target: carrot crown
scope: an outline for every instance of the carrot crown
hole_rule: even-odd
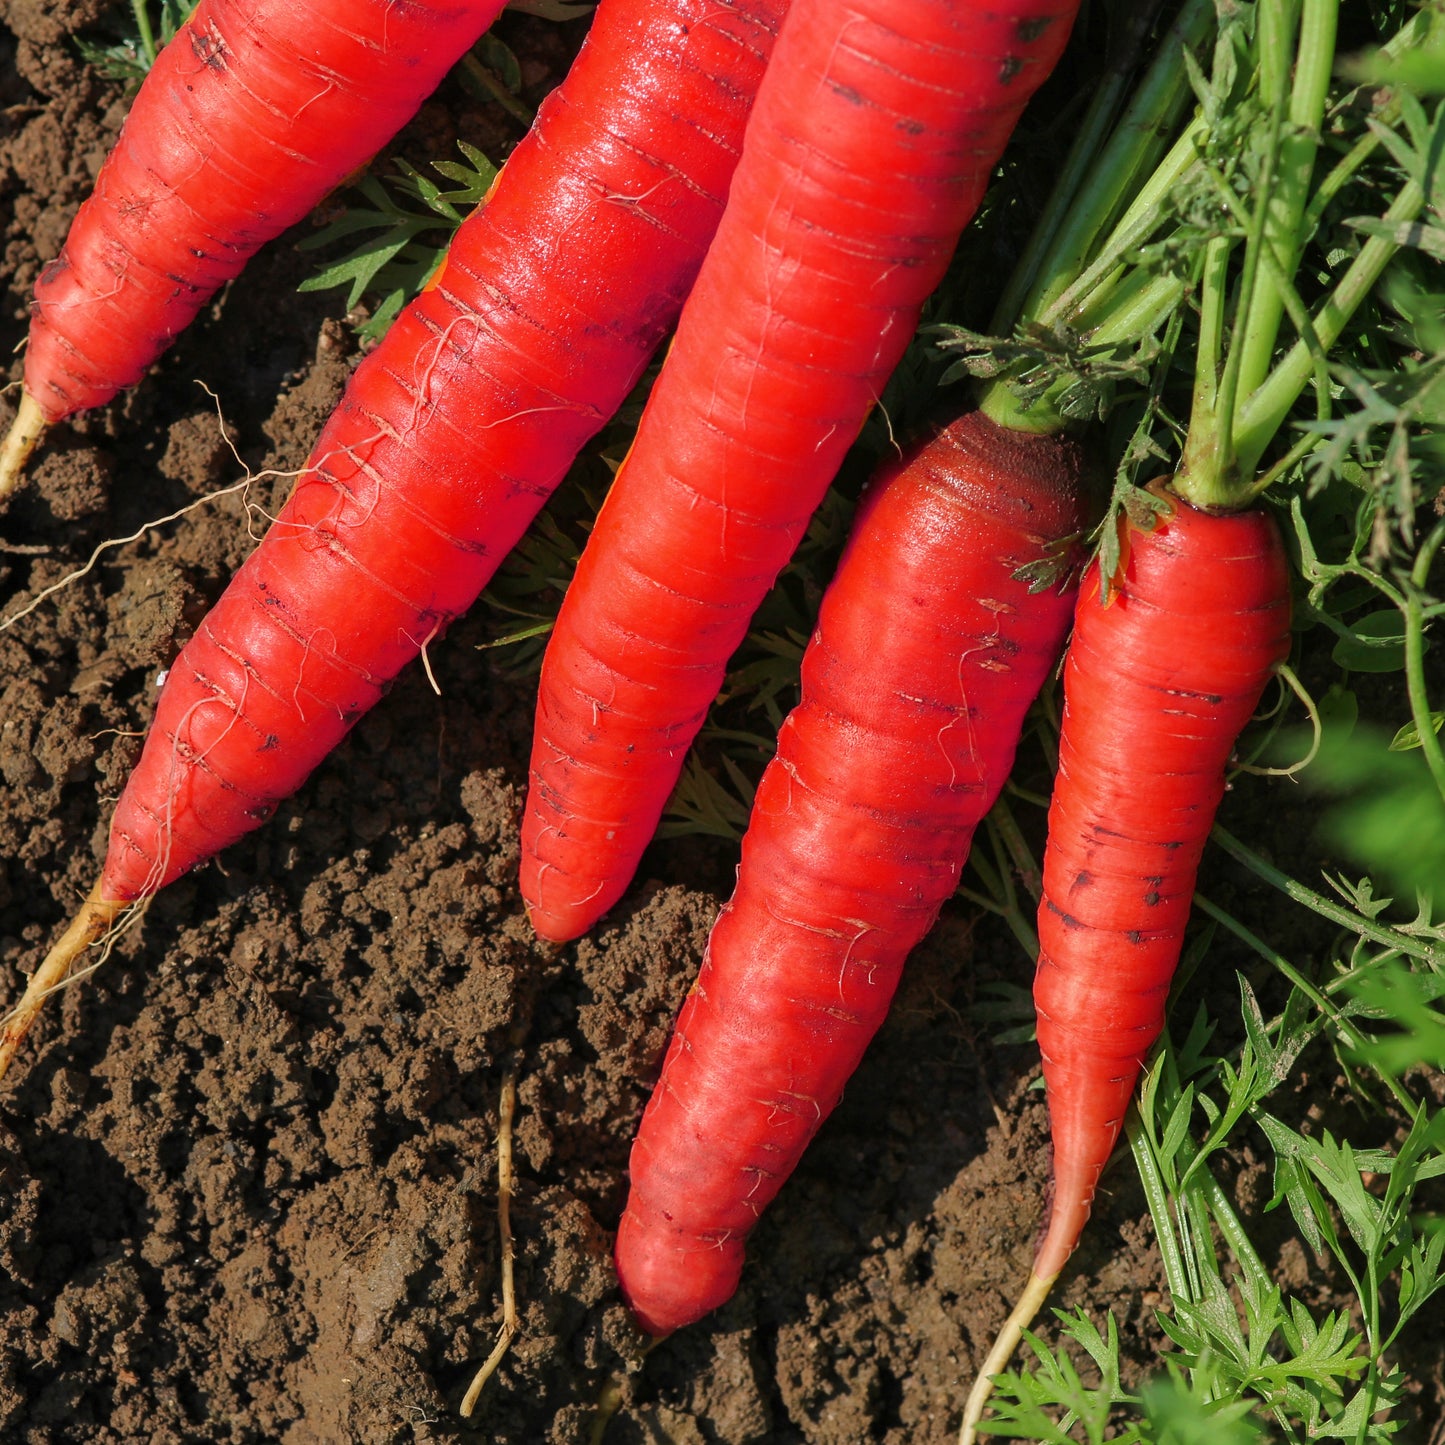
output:
[[[1215,207],[1219,226],[1204,242],[1197,259],[1198,330],[1189,421],[1173,489],[1189,502],[1215,511],[1244,508],[1319,440],[1319,432],[1308,433],[1274,465],[1265,458],[1303,391],[1313,387],[1317,419],[1329,419],[1333,397],[1327,357],[1425,205],[1432,131],[1417,103],[1395,94],[1380,94],[1366,135],[1317,180],[1323,135],[1344,102],[1331,109],[1330,84],[1335,71],[1339,0],[1259,0],[1250,28],[1238,14],[1224,24],[1211,77],[1195,79],[1203,113],[1212,120],[1198,154],[1199,194]],[[1328,206],[1380,146],[1387,146],[1405,177],[1381,219],[1350,222],[1368,237],[1311,309],[1300,293],[1296,274]],[[1399,53],[1420,40],[1430,20],[1422,11],[1386,48]],[[1411,145],[1393,132],[1403,117],[1416,132]],[[1282,351],[1279,340],[1287,322],[1295,337]]]
[[[1331,416],[1329,354],[1432,199],[1433,165],[1445,128],[1406,91],[1375,89],[1365,134],[1319,176],[1323,139],[1363,93],[1332,94],[1340,0],[1273,0],[1217,10],[1211,0],[1187,0],[1106,143],[1118,97],[1113,75],[1101,86],[1037,236],[995,312],[993,331],[1015,330],[1007,343],[956,329],[946,344],[966,353],[957,367],[987,380],[980,407],[1001,425],[1046,433],[1105,412],[1120,381],[1151,391],[1150,420],[1156,417],[1164,379],[1184,332],[1186,299],[1195,315],[1192,386],[1173,489],[1192,504],[1219,512],[1243,508],[1320,440],[1315,430],[1270,466],[1265,459],[1302,393],[1312,387],[1319,421]],[[1308,305],[1295,278],[1328,209],[1384,147],[1402,177],[1383,215],[1348,222],[1365,240],[1352,254],[1331,258],[1318,301]],[[1395,61],[1417,49],[1436,21],[1429,11],[1416,15],[1380,53]],[[1142,425],[1125,467],[1132,472],[1151,445]],[[1191,96],[1196,107],[1181,127],[1180,115]],[[1208,72],[1198,58],[1213,39]]]

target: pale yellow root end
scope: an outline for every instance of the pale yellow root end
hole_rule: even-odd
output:
[[[29,393],[22,391],[17,414],[0,447],[0,506],[4,505],[20,484],[25,466],[35,447],[45,432],[47,423],[39,405]]]
[[[0,1022],[0,1078],[4,1074],[48,995],[64,984],[76,960],[110,932],[117,918],[130,905],[102,899],[98,882],[75,918],[32,975],[20,1001]]]
[[[1031,1273],[1024,1291],[1004,1324],[989,1353],[979,1369],[977,1377],[966,1402],[959,1438],[959,1445],[973,1445],[981,1419],[993,1389],[994,1377],[1005,1371],[1022,1336],[1022,1331],[1031,1324],[1057,1278],[1057,1274],[1044,1277]]]
[[[470,1417],[486,1383],[500,1365],[520,1327],[515,1290],[514,1267],[514,1249],[510,1224],[510,1207],[514,1183],[512,1146],[517,1097],[516,1069],[508,1066],[503,1075],[499,1111],[499,1127],[497,1139],[498,1165],[498,1214],[501,1251],[501,1279],[503,1310],[503,1324],[493,1349],[472,1380],[460,1407],[462,1418]]]

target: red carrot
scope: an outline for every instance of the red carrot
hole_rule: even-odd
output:
[[[1080,529],[1080,451],[1065,439],[1012,432],[970,412],[876,482],[866,497],[802,664],[802,701],[782,725],[778,751],[758,788],[734,895],[714,928],[699,978],[685,1005],[632,1153],[630,1193],[616,1244],[623,1293],[644,1328],[660,1335],[692,1321],[729,1298],[736,1285],[746,1236],[834,1105],[886,1011],[906,956],[954,890],[976,825],[992,805],[1010,770],[1023,716],[1057,656],[1073,612],[1073,584],[1037,590],[1020,574]]]
[[[1227,762],[1276,665],[1289,654],[1288,564],[1274,521],[1262,510],[1215,517],[1181,502],[1152,532],[1131,532],[1124,574],[1110,606],[1100,606],[1097,566],[1081,590],[1076,629],[1065,666],[1063,724],[1045,855],[1035,1000],[1054,1142],[1055,1193],[1048,1230],[1035,1258],[1035,1274],[1052,1277],[1062,1268],[1087,1218],[1100,1170],[1112,1150],[1143,1059],[1163,1028],[1163,1005],[1179,956],[1200,857],[1224,791]]]
[[[1063,50],[1076,0],[1023,0],[987,7],[961,0],[797,0],[764,83],[727,210],[644,416],[633,448],[613,486],[560,613],[544,662],[523,841],[522,887],[536,931],[558,941],[580,934],[615,903],[628,883],[753,611],[785,562],[914,330],[921,305],[938,282],[1023,107]]]
[[[203,0],[191,18],[156,58],[87,202],[79,210],[59,256],[43,270],[35,288],[20,415],[0,457],[0,499],[13,489],[26,456],[45,426],[107,401],[140,377],[222,284],[236,276],[259,247],[301,219],[333,188],[395,134],[502,9],[501,0]]]
[[[130,901],[142,899],[261,823],[379,698],[396,673],[473,601],[588,439],[621,404],[676,315],[720,216],[745,122],[787,0],[603,0],[581,55],[499,177],[489,201],[461,227],[435,284],[407,309],[357,371],[282,513],[172,666],[142,756],[115,812],[103,875],[81,919],[37,972],[0,1043],[0,1070],[68,961]]]
[[[1112,1152],[1145,1057],[1162,1030],[1164,1005],[1179,958],[1200,859],[1225,787],[1225,766],[1275,667],[1289,653],[1289,570],[1277,527],[1263,510],[1213,516],[1176,499],[1171,514],[1151,531],[1128,530],[1123,568],[1108,605],[1101,605],[1098,562],[1085,575],[1063,676],[1064,704],[1058,772],[1050,811],[1039,922],[1040,949],[1034,991],[1053,1142],[1054,1193],[1050,1216],[1024,1294],[980,1372],[965,1414],[963,1440],[971,1440],[990,1386],[1077,1244],[1089,1214],[1100,1173]]]
[[[1101,607],[1098,566],[1086,576],[1064,680],[1065,710],[1045,861],[1035,1002],[1054,1141],[1054,1201],[1027,1285],[984,1363],[965,1407],[961,1444],[972,1442],[991,1386],[1079,1238],[1146,1053],[1160,1032],[1164,1000],[1177,965],[1200,857],[1224,788],[1228,758],[1270,675],[1289,649],[1289,575],[1282,542],[1257,497],[1290,466],[1264,462],[1284,422],[1426,203],[1415,179],[1402,183],[1374,235],[1336,276],[1306,324],[1289,302],[1292,273],[1334,190],[1335,173],[1315,186],[1316,153],[1331,106],[1338,0],[1318,0],[1253,29],[1221,10],[1232,43],[1217,45],[1214,93],[1259,100],[1236,152],[1264,159],[1248,225],[1188,239],[1200,252],[1193,299],[1198,311],[1189,420],[1173,479],[1158,492],[1169,516],[1150,531],[1129,528],[1115,573],[1117,596]],[[1286,313],[1297,327],[1296,340],[1280,352],[1280,331]]]

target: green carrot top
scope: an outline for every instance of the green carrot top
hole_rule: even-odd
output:
[[[1419,12],[1380,51],[1377,66],[1360,78],[1387,82],[1370,90],[1334,85],[1340,0],[1265,0],[1216,10],[1212,0],[1185,0],[1123,117],[1094,159],[1070,157],[1058,201],[1044,216],[1044,242],[1028,255],[994,320],[995,331],[1015,324],[1014,338],[1000,344],[961,330],[945,343],[969,353],[957,366],[987,380],[980,406],[996,421],[1027,431],[1052,431],[1105,411],[1121,381],[1150,391],[1150,405],[1127,457],[1116,503],[1133,491],[1132,475],[1146,457],[1162,454],[1148,434],[1159,416],[1170,363],[1189,333],[1194,357],[1186,424],[1176,427],[1174,491],[1195,505],[1221,511],[1241,509],[1320,441],[1313,429],[1272,466],[1265,459],[1303,392],[1313,387],[1316,421],[1329,420],[1334,392],[1328,357],[1402,245],[1439,255],[1439,229],[1420,230],[1420,216],[1439,199],[1434,164],[1445,136],[1440,113],[1431,118],[1405,80],[1421,83],[1419,56],[1444,29],[1434,11]],[[1308,306],[1296,278],[1328,212],[1364,180],[1381,185],[1381,159],[1395,168],[1383,181],[1394,193],[1382,213],[1346,221],[1362,244],[1335,247],[1319,270],[1323,298]],[[1099,112],[1113,100],[1105,85],[1081,131],[1079,149],[1098,148]],[[1321,151],[1341,138],[1337,160],[1321,173]],[[1207,72],[1197,57],[1213,42]],[[1194,113],[1180,125],[1180,114],[1191,97]]]

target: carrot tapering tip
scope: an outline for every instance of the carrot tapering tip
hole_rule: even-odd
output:
[[[107,936],[112,930],[119,915],[131,905],[119,901],[103,899],[98,882],[66,930],[31,976],[21,1000],[0,1022],[0,1078],[4,1074],[48,995],[64,984],[74,964],[87,949]]]
[[[27,390],[22,392],[17,414],[0,447],[0,506],[18,489],[28,459],[46,430],[47,422],[39,405]]]
[[[524,911],[535,936],[544,943],[561,946],[583,935],[602,916],[602,912],[586,907],[592,900],[588,899],[577,905],[554,909],[546,907],[541,903],[524,900]]]
[[[996,1377],[1006,1369],[1025,1329],[1031,1324],[1057,1278],[1057,1274],[1045,1276],[1031,1273],[1025,1289],[1001,1329],[988,1355],[981,1366],[966,1402],[959,1437],[959,1445],[972,1445],[976,1438],[977,1428],[992,1392]]]

